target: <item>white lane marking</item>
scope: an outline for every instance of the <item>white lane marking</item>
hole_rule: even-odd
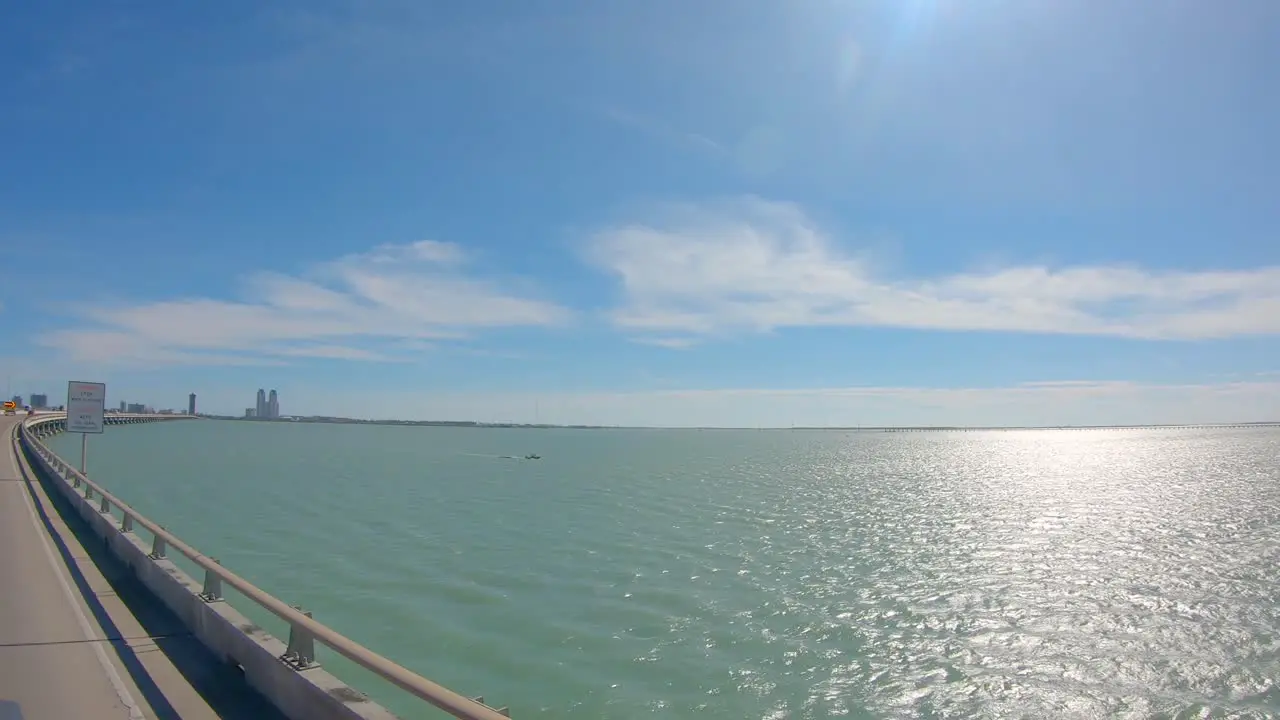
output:
[[[48,560],[61,587],[77,618],[78,623],[85,637],[93,648],[98,660],[119,700],[127,708],[129,720],[145,720],[143,713],[129,691],[107,655],[102,643],[92,641],[105,639],[96,637],[88,620],[76,599],[76,595],[63,571],[46,534],[45,529],[41,524],[29,493],[24,490],[20,493],[23,497],[32,524],[41,542]],[[18,450],[16,442],[11,442],[10,460],[17,471],[16,454]],[[23,477],[19,471],[18,477]]]
[[[15,429],[10,432],[10,443],[12,451],[9,455],[9,460],[14,472],[13,478],[16,480],[25,480],[21,472],[17,460],[17,435],[18,429]]]

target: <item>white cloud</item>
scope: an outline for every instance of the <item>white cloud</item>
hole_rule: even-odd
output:
[[[1077,266],[1056,269],[1035,265],[917,279],[886,277],[860,258],[842,250],[794,205],[750,199],[677,209],[661,222],[616,226],[597,233],[588,245],[589,260],[622,279],[627,303],[612,314],[617,325],[637,332],[686,333],[692,336],[804,326],[877,326],[927,329],[1080,334],[1159,339],[1196,339],[1280,333],[1280,266],[1243,270],[1163,271],[1121,266]]]
[[[119,364],[190,365],[277,365],[284,364],[279,360],[265,357],[227,353],[196,351],[156,345],[148,342],[132,333],[106,329],[83,330],[54,332],[40,339],[41,343],[64,351],[66,358],[73,363],[94,362],[106,360]]]
[[[672,349],[678,349],[687,348],[697,344],[697,340],[693,338],[683,337],[638,337],[633,339],[634,342]]]
[[[567,320],[568,311],[550,302],[509,293],[493,282],[463,273],[464,253],[456,245],[422,240],[405,246],[386,245],[320,265],[304,277],[265,273],[249,279],[250,300],[243,301],[197,298],[86,307],[82,314],[95,325],[50,333],[39,340],[42,344],[65,351],[75,361],[139,364],[250,364],[279,363],[281,357],[318,357],[354,360],[395,359],[382,345],[401,351],[414,346],[406,343],[464,337],[480,328],[551,325]]]
[[[449,264],[460,264],[465,258],[463,251],[455,244],[429,240],[423,240],[405,245],[382,245],[363,255],[352,256],[344,259],[358,262],[393,263],[416,260],[430,263]]]
[[[313,345],[301,347],[285,347],[266,350],[272,354],[284,356],[344,360],[379,361],[391,361],[396,359],[385,354],[363,349],[337,345]]]
[[[724,156],[729,153],[721,144],[704,135],[676,130],[654,118],[641,115],[614,107],[607,107],[601,111],[604,116],[615,123],[631,128],[662,141],[678,146],[712,154],[718,156]]]

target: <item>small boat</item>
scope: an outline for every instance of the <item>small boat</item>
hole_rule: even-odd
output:
[[[541,455],[531,453],[524,456],[524,459],[529,460],[536,460],[541,459]]]

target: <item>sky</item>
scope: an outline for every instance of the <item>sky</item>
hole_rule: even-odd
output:
[[[109,399],[180,408],[194,391],[203,412],[243,413],[259,387],[279,389],[282,413],[387,418],[680,426],[1119,424],[1280,420],[1280,94],[1280,4],[1258,0],[1233,3],[973,0],[613,1],[228,0],[206,5],[50,1],[11,8],[0,30],[0,370],[11,393],[64,395],[67,379],[107,382]]]

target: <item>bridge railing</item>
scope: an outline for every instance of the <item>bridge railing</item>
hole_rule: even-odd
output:
[[[21,431],[24,444],[40,456],[75,487],[82,489],[86,500],[99,497],[100,513],[107,514],[113,507],[121,513],[120,531],[126,533],[140,525],[153,535],[152,559],[163,559],[170,548],[179,552],[204,571],[203,600],[222,599],[222,584],[232,587],[247,599],[288,624],[290,632],[286,653],[281,659],[298,671],[316,667],[314,643],[319,642],[333,651],[418,698],[462,720],[502,720],[510,717],[508,708],[493,708],[483,704],[483,698],[470,698],[441,686],[384,657],[315,620],[307,613],[280,600],[219,564],[216,559],[206,556],[105,489],[53,452],[42,440],[41,426],[56,425],[65,421],[65,414],[36,416],[24,422]],[[154,419],[178,419],[184,416],[159,416]]]

